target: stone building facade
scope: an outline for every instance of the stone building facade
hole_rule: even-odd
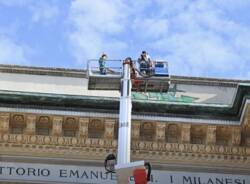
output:
[[[77,70],[29,67],[1,65],[0,71],[0,183],[116,183],[115,175],[106,175],[103,166],[103,162],[107,154],[116,152],[117,146],[118,128],[119,92],[88,91],[85,71]],[[154,94],[133,94],[132,133],[131,148],[132,160],[147,160],[153,165],[153,178],[151,183],[196,184],[250,184],[250,81],[228,80],[172,76],[172,86],[168,94],[161,96]]]

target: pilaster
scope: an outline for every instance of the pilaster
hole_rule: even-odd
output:
[[[231,144],[234,146],[239,146],[241,142],[241,127],[233,127],[232,130],[232,135]]]
[[[190,143],[190,133],[191,125],[189,124],[183,124],[181,127],[181,143]]]
[[[131,124],[131,135],[133,136],[131,136],[133,140],[139,140],[140,138],[140,122],[136,122],[136,120],[134,123],[134,120]]]
[[[63,117],[58,116],[54,116],[53,118],[52,129],[52,135],[59,136],[63,135],[62,134],[62,127]]]
[[[211,145],[216,144],[216,126],[208,126],[207,128],[206,143],[207,144],[213,144]]]
[[[104,126],[105,124],[104,138],[109,139],[113,139],[114,137],[114,131],[115,123],[116,123],[115,119],[105,119],[105,123]]]
[[[0,113],[0,133],[8,133],[9,131],[10,116],[10,114],[8,113]]]
[[[34,115],[29,115],[27,116],[26,125],[25,134],[32,135],[34,135],[36,132],[36,116]]]
[[[166,133],[165,132],[166,128],[166,124],[164,123],[157,122],[156,125],[156,129],[155,140],[158,141],[163,141],[161,142],[165,141],[166,137]]]
[[[89,118],[80,118],[79,121],[79,136],[83,138],[87,138],[88,136],[88,130]]]

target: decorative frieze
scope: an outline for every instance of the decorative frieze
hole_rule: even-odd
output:
[[[108,119],[100,118],[90,119],[86,117],[42,116],[30,114],[18,114],[0,113],[0,147],[14,149],[21,152],[35,152],[54,153],[63,152],[67,154],[72,153],[72,156],[85,151],[96,153],[95,156],[108,150],[114,152],[117,148],[117,141],[115,137],[115,128],[117,119]],[[181,158],[190,160],[192,159],[200,161],[204,160],[217,161],[218,159],[226,163],[233,160],[241,161],[248,164],[250,158],[250,148],[241,144],[241,127],[233,126],[226,126],[219,129],[218,134],[225,137],[229,142],[228,146],[223,144],[219,145],[215,145],[216,141],[216,137],[217,125],[202,125],[186,124],[171,122],[171,124],[158,122],[148,122],[132,121],[131,135],[132,139],[131,145],[132,153],[132,157],[136,158],[135,155],[149,157],[153,160],[156,159],[162,163],[168,159],[176,160]],[[12,123],[25,124],[26,126],[24,134],[17,134],[13,133],[9,134],[9,128],[10,116],[13,121]],[[39,134],[36,130],[38,123],[40,128],[47,127],[52,130],[52,134],[44,135]],[[63,134],[64,129],[74,129],[80,133],[72,137],[68,137]],[[205,136],[205,141],[200,143],[191,142],[191,137],[198,138]],[[93,131],[92,134],[103,135],[99,137],[93,136],[89,136],[89,130]],[[244,136],[248,137],[250,131],[246,130]],[[89,128],[89,122],[91,119],[91,125]],[[14,115],[18,115],[14,119]]]
[[[183,159],[200,161],[204,160],[215,161],[219,159],[225,163],[235,160],[243,162],[247,162],[250,158],[250,151],[247,147],[231,146],[208,145],[190,144],[169,143],[146,141],[132,141],[132,145],[133,155],[143,155],[147,157],[152,157],[153,160],[162,161],[168,157],[176,160],[179,159],[183,160]],[[85,138],[49,136],[36,135],[14,134],[0,134],[0,147],[8,145],[6,148],[13,148],[19,152],[25,151],[26,153],[31,152],[38,151],[38,149],[43,150],[42,152],[51,153],[57,153],[63,150],[69,150],[65,153],[72,153],[72,156],[82,151],[86,150],[90,151],[95,152],[99,154],[101,150],[110,150],[115,151],[117,148],[117,141],[112,139],[107,139]],[[157,154],[160,156],[156,158]]]

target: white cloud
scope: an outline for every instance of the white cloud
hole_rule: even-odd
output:
[[[60,11],[59,10],[58,6],[52,1],[41,1],[23,0],[0,0],[0,5],[8,6],[11,7],[15,6],[16,7],[21,7],[23,12],[24,8],[25,8],[31,12],[31,16],[30,17],[32,22],[35,23],[41,22],[46,23],[49,21],[53,20],[58,17]]]
[[[69,20],[72,26],[72,32],[69,33],[69,39],[72,46],[72,51],[78,63],[84,63],[87,58],[95,58],[103,52],[114,53],[120,53],[123,49],[127,47],[126,43],[121,40],[114,38],[125,30],[124,21],[126,21],[126,14],[122,13],[127,8],[125,4],[120,0],[116,1],[108,0],[101,1],[95,0],[77,0],[72,2],[70,10],[70,15]]]
[[[161,19],[143,18],[139,18],[135,19],[132,25],[133,31],[137,33],[138,33],[139,36],[146,40],[149,39],[158,39],[167,34],[168,32],[168,20],[166,19]]]
[[[248,62],[250,62],[250,57],[249,55],[250,49],[249,45],[250,41],[250,37],[248,33],[250,32],[250,27],[245,27],[241,24],[231,19],[224,15],[225,13],[222,8],[218,7],[208,1],[202,0],[204,1],[197,1],[189,2],[189,5],[184,5],[182,3],[178,9],[175,5],[176,12],[172,12],[171,16],[166,16],[166,18],[169,22],[169,28],[168,32],[156,41],[150,44],[157,51],[162,54],[162,57],[169,58],[172,63],[172,70],[175,74],[184,75],[209,76],[226,77],[224,76],[237,77],[242,77],[242,73],[247,73],[250,69]]]
[[[7,6],[23,6],[28,4],[32,1],[30,0],[0,0],[0,4]]]
[[[47,4],[43,2],[39,4],[31,6],[30,8],[32,12],[32,18],[31,18],[33,22],[38,22],[42,21],[47,22],[56,18],[59,14],[59,10],[57,6],[51,4]]]
[[[18,45],[20,44],[16,43],[9,38],[5,37],[7,36],[1,36],[0,34],[0,63],[3,64],[28,64],[29,62],[27,58],[28,49],[27,47],[23,45]]]
[[[213,1],[205,0],[198,1],[184,0],[180,1],[170,0],[156,0],[146,1],[120,0],[116,1],[108,0],[104,0],[100,1],[96,0],[76,0],[71,3],[69,23],[70,22],[72,26],[69,36],[73,54],[79,63],[83,63],[88,58],[97,58],[101,52],[105,51],[118,57],[130,54],[136,55],[138,51],[146,49],[150,52],[151,57],[157,56],[157,58],[166,59],[170,61],[172,74],[218,77],[239,77],[246,76],[250,68],[249,64],[250,60],[250,25],[243,24],[232,18],[233,14],[229,8],[235,7],[240,8],[250,4],[242,0],[236,2],[231,0],[228,5],[224,0]]]

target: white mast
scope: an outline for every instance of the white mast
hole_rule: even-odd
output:
[[[117,164],[125,164],[130,162],[130,157],[131,127],[131,111],[132,107],[131,96],[131,81],[130,70],[131,72],[130,64],[128,60],[125,60],[123,64],[123,77],[121,80],[121,92],[120,101],[119,120],[119,124],[118,145],[118,160]]]

